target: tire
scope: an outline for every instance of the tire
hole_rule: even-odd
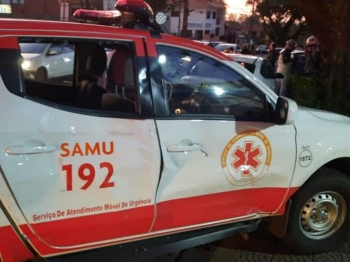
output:
[[[302,186],[292,198],[292,203],[287,230],[284,240],[290,252],[298,254],[311,254],[328,252],[340,248],[349,239],[350,225],[350,178],[344,174],[334,169],[322,167]]]
[[[47,82],[48,76],[47,70],[45,68],[41,67],[37,70],[37,80],[41,82]]]

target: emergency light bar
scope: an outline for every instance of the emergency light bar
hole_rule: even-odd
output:
[[[166,14],[162,12],[157,12],[155,16],[152,9],[144,0],[117,0],[115,6],[116,10],[93,10],[79,9],[75,11],[73,15],[77,20],[84,21],[97,21],[101,24],[108,25],[114,25],[123,21],[124,21],[123,27],[130,28],[151,28],[152,30],[161,31],[160,26],[166,22],[167,18]]]
[[[73,15],[76,19],[85,21],[88,20],[104,22],[109,22],[113,23],[118,22],[122,20],[122,15],[120,11],[116,10],[93,10],[79,9],[75,11]]]

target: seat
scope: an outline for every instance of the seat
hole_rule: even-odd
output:
[[[101,83],[101,80],[103,80],[107,65],[107,58],[105,49],[97,44],[91,51],[86,63],[86,74],[80,84],[79,91],[79,100],[78,102],[81,107],[89,109],[101,109],[102,97],[106,92],[106,90]]]
[[[123,87],[126,93],[130,93],[135,91],[135,74],[134,67],[133,56],[132,52],[129,47],[122,45],[117,48],[112,56],[107,72],[107,78],[108,84],[121,90],[115,90],[120,92]]]
[[[132,51],[128,46],[120,45],[114,52],[110,60],[109,66],[107,72],[107,88],[111,93],[104,94],[102,100],[102,108],[105,110],[109,110],[125,112],[133,112],[138,111],[137,106],[137,92],[135,80],[135,70]]]

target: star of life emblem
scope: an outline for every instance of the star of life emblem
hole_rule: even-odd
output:
[[[272,152],[270,143],[266,136],[259,131],[249,130],[236,135],[226,146],[222,154],[221,163],[223,170],[228,180],[235,185],[244,185],[251,184],[263,178],[268,172],[272,157]]]

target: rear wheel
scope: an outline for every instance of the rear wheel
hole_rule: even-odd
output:
[[[350,221],[350,178],[344,174],[336,170],[328,168],[320,168],[313,176],[295,195],[292,199],[292,204],[287,232],[285,237],[285,241],[291,251],[302,254],[323,253],[339,248],[349,239]]]

